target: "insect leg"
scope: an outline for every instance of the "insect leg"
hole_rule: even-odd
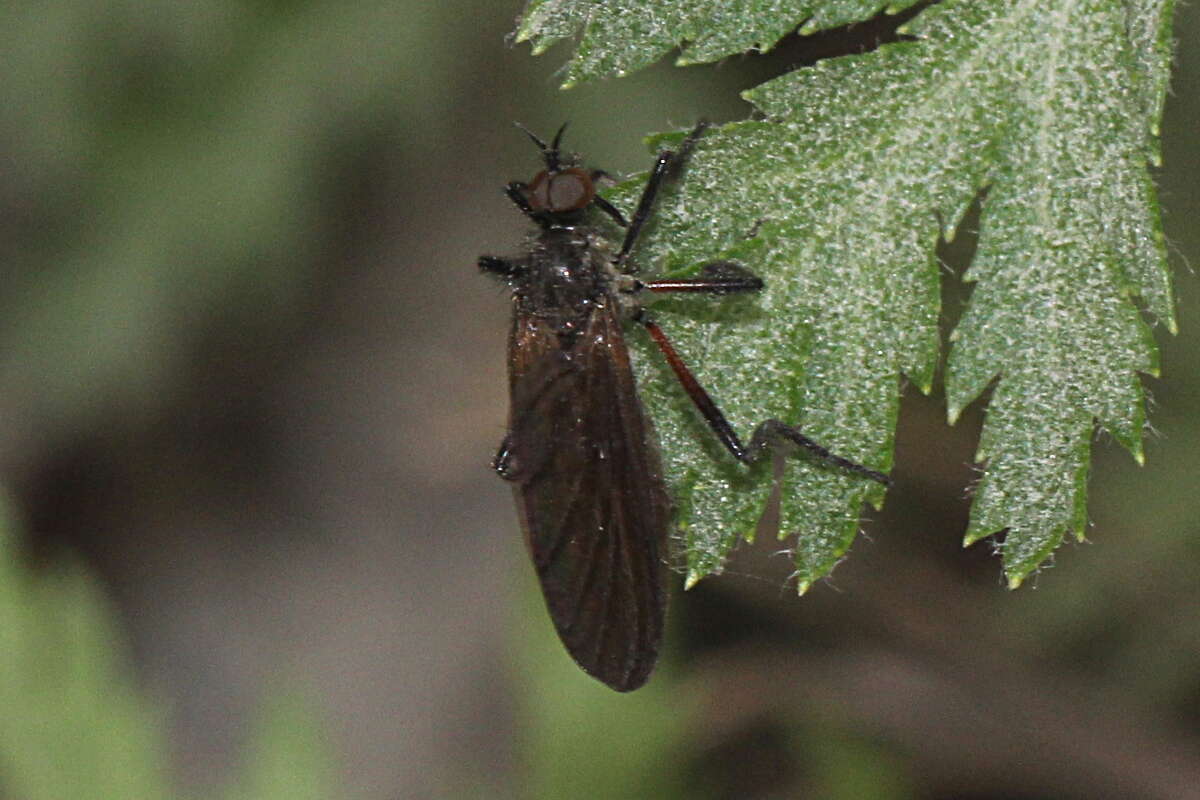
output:
[[[702,269],[700,277],[677,279],[645,281],[637,281],[633,290],[645,290],[658,293],[674,292],[695,293],[705,293],[719,295],[762,290],[764,284],[760,278],[734,262],[720,261],[705,265]]]
[[[527,216],[536,221],[540,222],[542,218],[532,207],[525,193],[527,189],[527,185],[521,182],[511,182],[505,186],[505,193],[514,204]]]
[[[510,437],[506,435],[499,446],[496,454],[492,460],[491,465],[493,469],[503,477],[510,471],[509,463],[511,459],[511,452]]]
[[[775,419],[769,419],[760,424],[754,433],[748,449],[742,442],[719,408],[682,359],[659,326],[642,313],[638,318],[662,352],[675,375],[709,426],[728,451],[741,462],[751,465],[773,444],[786,441],[802,447],[828,463],[885,485],[891,485],[891,480],[884,474],[837,455],[800,433],[798,429]]]
[[[616,184],[617,182],[608,172],[602,169],[592,168],[589,173],[589,176],[594,183],[603,183],[610,186]]]
[[[558,358],[544,364],[544,372],[533,380],[520,382],[522,389],[512,399],[513,412],[509,430],[502,441],[492,461],[492,468],[505,480],[518,483],[526,481],[540,470],[548,454],[548,449],[553,443],[528,435],[529,422],[546,412],[543,402],[547,397],[553,398],[560,389],[560,382],[569,376],[577,374],[579,366],[560,354]]]
[[[514,480],[518,477],[514,472],[512,464],[512,458],[511,435],[506,435],[499,446],[496,454],[491,463],[492,468],[503,478],[507,480]]]
[[[593,198],[592,203],[605,213],[612,217],[617,224],[622,227],[627,227],[629,224],[619,210],[603,197],[597,195]]]
[[[645,327],[656,344],[663,353],[680,383],[720,441],[733,456],[744,463],[751,463],[755,458],[745,447],[719,408],[683,361],[660,327],[643,313],[639,313],[637,319]]]
[[[494,274],[504,278],[511,278],[517,276],[523,269],[522,265],[515,261],[493,256],[481,256],[478,260],[478,266],[480,270]]]
[[[659,153],[651,174],[644,188],[637,207],[628,227],[622,246],[616,258],[618,268],[623,266],[653,208],[654,202],[663,182],[667,175],[672,164],[686,160],[696,142],[708,126],[708,122],[702,120],[684,140],[678,152],[665,149]]]
[[[787,441],[805,449],[817,456],[820,460],[870,479],[886,486],[892,486],[892,480],[885,474],[833,453],[828,449],[803,434],[796,428],[776,419],[768,419],[761,423],[756,429],[752,437],[750,448],[752,452],[763,452],[772,442]]]
[[[628,227],[628,222],[620,211],[603,197],[596,195],[592,198],[592,203],[609,216],[621,227]],[[604,183],[608,185],[615,185],[616,181],[606,172],[600,169],[591,169],[589,175],[594,184]]]

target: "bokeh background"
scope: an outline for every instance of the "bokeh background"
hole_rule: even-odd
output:
[[[512,120],[546,132],[570,118],[573,145],[615,174],[646,169],[645,133],[748,114],[737,93],[791,67],[886,39],[893,20],[787,42],[775,53],[680,70],[665,63],[626,79],[558,91],[563,48],[536,59],[504,43],[522,3],[332,0],[49,0],[0,8],[0,470],[36,564],[79,553],[113,600],[140,686],[165,709],[180,796],[204,796],[234,769],[266,685],[303,683],[351,799],[451,797],[1200,798],[1200,369],[1200,285],[1189,264],[1200,260],[1200,12],[1185,4],[1177,14],[1178,58],[1163,128],[1164,167],[1157,171],[1179,297],[1181,334],[1160,333],[1163,378],[1149,380],[1155,434],[1142,469],[1102,435],[1094,453],[1088,545],[1068,545],[1027,588],[1009,593],[987,544],[961,549],[981,408],[948,428],[939,396],[905,395],[896,463],[897,486],[833,577],[799,600],[786,585],[788,562],[770,541],[740,550],[728,573],[674,598],[666,656],[649,687],[620,697],[579,673],[555,640],[525,559],[508,490],[487,468],[505,420],[505,291],[474,271],[477,254],[511,252],[525,227],[499,188],[533,171],[533,154]],[[970,231],[942,254],[956,275],[970,255]],[[952,325],[967,294],[950,275],[943,314]]]

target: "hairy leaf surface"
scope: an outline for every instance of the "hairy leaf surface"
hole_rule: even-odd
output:
[[[1006,530],[1002,550],[1010,585],[1018,585],[1067,535],[1082,536],[1086,520],[1085,484],[1096,423],[1141,460],[1143,393],[1138,373],[1156,371],[1156,350],[1141,309],[1173,330],[1172,301],[1149,162],[1158,159],[1155,138],[1166,82],[1171,2],[1092,0],[948,2],[927,9],[904,29],[914,40],[796,70],[746,93],[764,119],[727,125],[707,134],[639,254],[644,272],[686,274],[713,257],[738,259],[768,281],[761,295],[722,301],[666,300],[655,311],[736,427],[747,435],[766,416],[792,422],[836,452],[880,469],[889,467],[902,378],[928,392],[938,363],[939,269],[934,250],[939,236],[952,237],[967,207],[983,197],[979,246],[966,279],[975,284],[969,307],[954,333],[946,373],[950,419],[993,386],[979,451],[982,473],[974,498],[966,543]],[[622,73],[685,39],[706,59],[788,31],[768,2],[646,3],[612,21],[622,3],[532,2],[520,32],[540,47],[581,27],[584,31],[567,80]],[[686,535],[690,581],[718,569],[739,535],[751,535],[773,482],[770,465],[748,472],[719,451],[648,346],[643,348],[643,385],[658,424]],[[802,458],[784,461],[781,491],[782,535],[796,534],[795,561],[801,591],[833,568],[856,534],[862,501],[882,502],[882,488]],[[786,22],[846,20],[852,6],[869,15],[876,5],[846,3],[805,10]],[[615,197],[630,205],[641,183],[631,180]]]

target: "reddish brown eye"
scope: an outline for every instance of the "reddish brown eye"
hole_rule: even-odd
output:
[[[531,205],[535,210],[559,213],[581,210],[591,202],[596,192],[591,179],[584,170],[577,168],[571,168],[552,172],[542,171],[528,184],[527,195]]]

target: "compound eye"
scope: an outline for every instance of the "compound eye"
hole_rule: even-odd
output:
[[[590,176],[580,168],[570,168],[565,170],[550,172],[544,171],[539,173],[528,186],[528,197],[534,209],[554,213],[561,213],[580,210],[586,207],[594,198],[595,190]]]

